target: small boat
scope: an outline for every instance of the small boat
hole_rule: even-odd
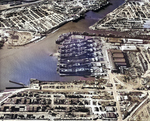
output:
[[[53,54],[50,54],[50,56],[53,56]]]

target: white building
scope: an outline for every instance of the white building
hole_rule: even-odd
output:
[[[125,43],[129,43],[132,44],[130,43],[137,44],[143,44],[143,40],[141,39],[123,39],[123,42]]]
[[[143,2],[150,2],[150,0],[140,0]]]
[[[124,45],[119,48],[123,51],[137,51],[137,47],[134,45]]]

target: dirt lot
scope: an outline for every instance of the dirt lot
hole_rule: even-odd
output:
[[[9,35],[10,35],[7,42],[5,42],[9,45],[23,45],[30,42],[30,41],[33,37],[32,33],[26,32],[20,32],[12,31],[8,31]]]

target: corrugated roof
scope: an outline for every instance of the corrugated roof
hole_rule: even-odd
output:
[[[116,58],[119,57],[117,58],[124,57],[123,53],[114,53],[113,56],[113,58]]]

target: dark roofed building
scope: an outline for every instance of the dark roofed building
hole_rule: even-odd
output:
[[[113,66],[112,71],[114,72],[118,72],[116,73],[122,72],[120,73],[125,72],[120,70],[122,69],[121,66],[122,68],[123,66],[123,70],[127,67],[128,67],[127,61],[128,62],[126,58],[125,57],[125,52],[124,54],[122,50],[113,49],[109,49],[111,50],[108,50],[108,52],[111,62]]]
[[[123,53],[114,53],[113,56],[113,58],[124,58],[124,57]]]
[[[111,49],[110,51],[112,54],[115,53],[122,53],[122,51],[120,50]]]
[[[125,59],[124,58],[118,59],[115,58],[114,61],[114,63],[121,63],[119,62],[124,63],[125,63]]]
[[[126,66],[128,64],[124,63],[114,63],[118,66]]]

